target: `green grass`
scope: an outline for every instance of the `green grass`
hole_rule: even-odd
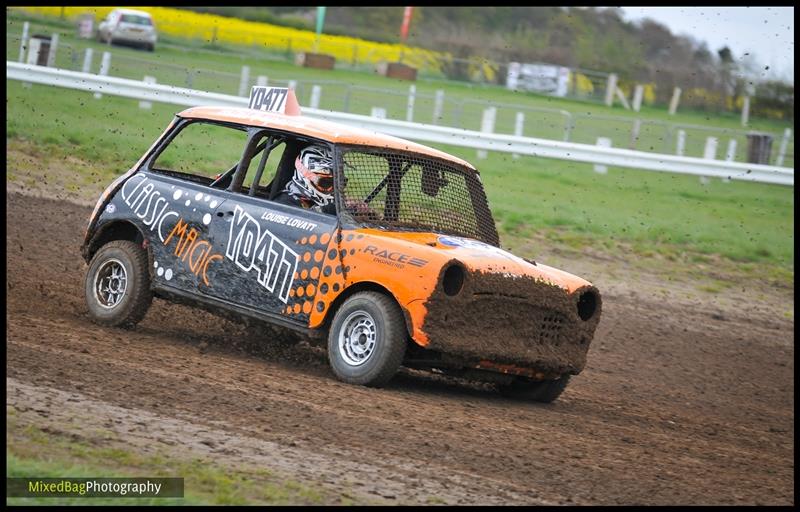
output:
[[[93,73],[98,71],[101,51],[111,51],[111,75],[140,80],[145,75],[156,76],[157,82],[227,94],[238,94],[242,64],[250,65],[251,80],[260,75],[267,75],[273,84],[284,85],[290,80],[298,80],[297,93],[301,105],[309,105],[312,83],[322,86],[320,108],[368,115],[374,106],[385,107],[390,118],[405,119],[409,83],[380,76],[373,72],[357,72],[344,65],[338,70],[323,71],[295,66],[284,52],[233,46],[223,51],[205,51],[198,42],[166,38],[183,46],[161,45],[154,54],[129,48],[99,44],[93,40],[77,40],[73,25],[58,20],[24,16],[13,10],[7,17],[7,35],[20,35],[23,20],[31,20],[31,33],[60,33],[62,50],[58,54],[57,66],[80,70],[83,50],[89,46],[95,50]],[[610,137],[614,147],[631,147],[631,132],[634,119],[642,119],[642,128],[634,147],[639,150],[674,153],[676,145],[676,129],[670,130],[664,123],[679,125],[687,132],[685,155],[702,157],[706,136],[719,137],[717,157],[723,159],[730,139],[737,140],[736,161],[745,161],[747,145],[738,113],[709,114],[697,111],[681,110],[671,117],[664,107],[643,107],[639,113],[591,102],[510,91],[503,87],[438,80],[421,80],[416,83],[415,121],[431,123],[435,90],[442,89],[445,93],[443,117],[440,124],[476,130],[480,128],[482,112],[488,102],[499,105],[495,132],[513,134],[516,111],[520,110],[526,113],[524,135],[562,140],[567,119],[560,111],[566,111],[575,118],[570,141],[594,144],[598,136]],[[794,126],[789,122],[753,118],[750,129],[768,131],[774,134],[773,155],[776,155],[784,128]],[[17,39],[7,38],[7,60],[18,59],[19,44]],[[792,137],[784,164],[793,167],[794,142]],[[697,125],[714,131],[693,128],[687,125]],[[347,94],[349,85],[360,87]],[[543,111],[525,109],[549,109]]]
[[[139,452],[134,449],[107,446],[109,436],[105,434],[102,439],[92,439],[30,425],[20,426],[13,413],[7,416],[7,477],[55,478],[66,477],[184,477],[184,498],[7,498],[7,505],[278,505],[315,505],[336,503],[349,504],[351,500],[345,496],[335,497],[327,496],[310,486],[278,477],[265,468],[225,467],[213,461],[194,458],[182,458],[160,453],[148,454]]]
[[[735,263],[769,264],[780,268],[782,277],[793,273],[793,187],[713,179],[705,186],[694,176],[610,167],[607,176],[594,173],[592,165],[529,157],[514,159],[506,153],[490,153],[486,160],[477,160],[475,150],[442,145],[435,146],[474,163],[480,169],[491,207],[504,244],[542,233],[555,244],[575,248],[594,246],[618,252],[623,246],[639,255],[658,255],[674,259],[686,254],[719,255]],[[55,161],[77,156],[78,162],[66,162],[70,171],[107,183],[130,167],[146,151],[181,107],[154,103],[153,110],[140,110],[137,101],[114,97],[95,100],[90,93],[33,85],[30,89],[15,81],[7,81],[7,143],[29,155]],[[215,160],[220,151],[212,146],[198,148],[202,159]]]

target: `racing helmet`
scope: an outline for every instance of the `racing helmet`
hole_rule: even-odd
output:
[[[295,162],[295,169],[292,181],[304,196],[320,206],[329,205],[333,200],[333,161],[331,149],[323,145],[313,144],[301,150]]]

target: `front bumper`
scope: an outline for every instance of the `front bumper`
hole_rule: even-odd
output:
[[[550,375],[577,374],[585,367],[588,350],[600,317],[601,307],[599,291],[593,286],[585,286],[570,294],[560,287],[528,277],[516,277],[499,274],[472,272],[467,274],[461,291],[455,295],[448,295],[440,284],[426,304],[427,312],[422,330],[428,335],[430,342],[426,348],[458,357],[470,365],[485,367],[487,362],[540,372]],[[594,295],[595,304],[593,314],[587,319],[582,319],[578,312],[578,298],[585,293]]]

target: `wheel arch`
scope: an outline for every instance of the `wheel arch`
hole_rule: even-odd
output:
[[[329,329],[334,316],[343,303],[350,297],[360,292],[371,291],[381,293],[389,297],[400,309],[403,315],[406,331],[410,339],[412,339],[413,327],[410,314],[400,303],[391,291],[385,287],[375,282],[369,281],[363,281],[354,284],[346,288],[338,295],[327,309],[325,316],[320,327],[326,331]]]
[[[117,220],[104,225],[94,234],[87,245],[87,249],[85,258],[88,263],[97,251],[104,245],[109,242],[117,240],[126,240],[138,243],[143,243],[145,239],[143,234],[137,226],[131,222],[126,220]]]

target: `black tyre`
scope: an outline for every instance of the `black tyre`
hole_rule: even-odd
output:
[[[147,252],[136,243],[129,241],[120,240],[110,242],[99,249],[90,262],[85,279],[85,295],[91,320],[101,325],[124,327],[132,327],[144,317],[152,301]]]
[[[154,44],[150,43],[148,43],[145,48],[148,52],[154,52],[155,46],[154,48]]]
[[[533,381],[522,378],[516,378],[511,384],[498,386],[500,393],[507,397],[523,399],[546,403],[550,403],[556,400],[560,396],[567,386],[570,380],[571,375],[566,374],[555,380]]]
[[[328,355],[330,364],[336,376],[341,380],[349,383],[375,387],[383,385],[393,377],[399,368],[406,350],[407,334],[403,315],[398,305],[388,296],[375,292],[360,292],[348,298],[335,314],[328,336]]]

